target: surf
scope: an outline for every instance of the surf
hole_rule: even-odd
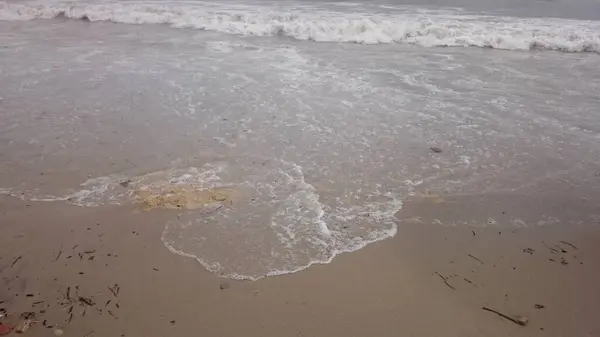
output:
[[[400,43],[413,44],[425,47],[476,47],[509,50],[550,50],[568,52],[600,52],[600,22],[552,18],[524,18],[482,15],[452,14],[442,10],[425,12],[410,8],[383,13],[333,11],[315,8],[292,7],[288,8],[263,5],[222,5],[207,3],[179,3],[164,5],[153,3],[108,3],[76,4],[75,3],[50,3],[0,4],[0,20],[26,20],[62,18],[95,22],[111,22],[129,24],[162,24],[177,28],[185,28],[211,31],[244,36],[282,36],[298,40],[325,42],[368,44],[385,44]]]

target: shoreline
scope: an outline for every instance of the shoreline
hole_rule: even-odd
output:
[[[397,235],[354,252],[337,256],[330,264],[313,266],[301,272],[251,281],[238,281],[221,278],[207,271],[197,261],[168,252],[160,238],[168,212],[137,213],[118,207],[84,208],[48,203],[28,203],[12,198],[2,197],[2,223],[14,225],[2,227],[0,251],[3,282],[0,301],[9,314],[7,322],[20,312],[36,310],[36,319],[50,326],[55,324],[69,335],[119,335],[132,336],[204,333],[209,335],[360,336],[373,333],[379,336],[402,334],[424,336],[506,336],[554,336],[594,334],[600,332],[600,324],[593,319],[600,308],[600,300],[593,290],[600,282],[600,273],[594,269],[594,260],[600,251],[595,245],[600,239],[600,229],[594,225],[554,226],[504,230],[499,236],[497,228],[447,227],[437,225],[408,223],[401,218],[413,218],[432,208],[429,203],[407,201],[402,212]],[[482,309],[482,305],[510,315],[523,315],[530,319],[524,328]],[[93,299],[93,306],[65,301],[66,288],[76,289],[78,296]],[[41,323],[35,323],[27,334],[34,336],[49,334]],[[107,289],[118,284],[120,291],[117,297]],[[17,256],[23,257],[12,265]]]

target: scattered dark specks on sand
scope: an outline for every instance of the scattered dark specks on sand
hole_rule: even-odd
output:
[[[533,306],[537,309],[544,309],[545,307],[544,305],[540,304],[536,304]]]
[[[219,287],[220,287],[221,290],[229,289],[230,288],[230,284],[226,282],[222,283],[221,283]]]
[[[430,150],[434,152],[435,153],[442,153],[443,151],[442,149],[438,147],[432,147],[434,146],[430,147]]]

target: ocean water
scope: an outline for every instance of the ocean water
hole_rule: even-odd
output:
[[[230,191],[226,200],[215,199],[198,208],[175,210],[161,238],[171,252],[195,258],[206,268],[224,277],[251,279],[294,272],[395,235],[403,200],[425,196],[442,199],[448,195],[513,194],[534,198],[549,195],[590,203],[600,198],[600,1],[575,1],[381,1],[347,2],[307,1],[40,1],[0,1],[0,192],[28,200],[67,203],[77,207],[117,207],[134,203],[138,190],[169,191],[176,188]],[[534,226],[551,223],[598,222],[600,209],[594,208],[575,219],[553,209],[527,220],[512,218],[500,223],[492,213],[485,223],[451,223],[438,219],[439,225]]]

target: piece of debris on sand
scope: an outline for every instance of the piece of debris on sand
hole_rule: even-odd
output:
[[[28,331],[31,326],[32,323],[35,318],[35,313],[31,312],[26,312],[21,314],[19,321],[15,327],[14,330],[18,333],[24,333]]]
[[[9,325],[2,323],[0,323],[0,335],[5,335],[11,332],[12,330],[12,329]]]
[[[482,307],[483,310],[491,312],[496,314],[518,325],[524,326],[528,324],[529,320],[529,319],[523,316],[518,315],[510,316],[493,309],[486,307]]]
[[[129,186],[132,182],[132,180],[130,179],[126,179],[128,180],[124,180],[118,184],[125,188],[129,187]]]

